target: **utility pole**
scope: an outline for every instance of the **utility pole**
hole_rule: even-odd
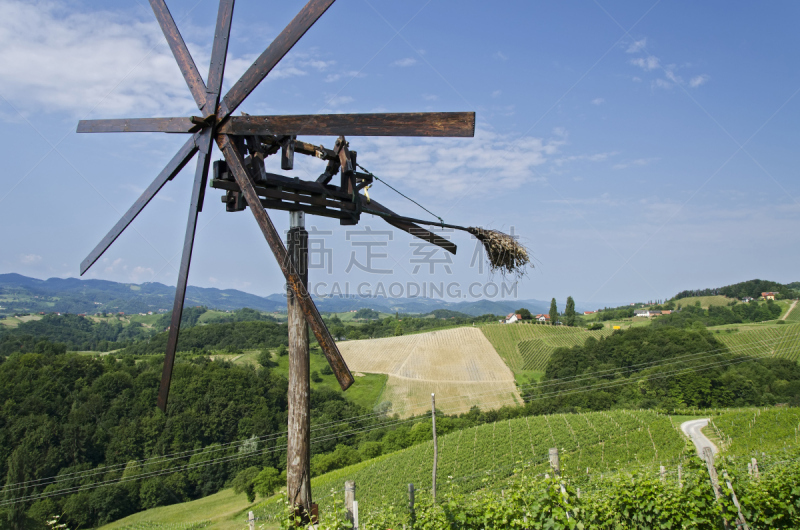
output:
[[[432,422],[433,444],[434,453],[433,460],[432,483],[432,495],[433,503],[436,503],[436,483],[438,459],[438,449],[435,414],[435,394],[431,393],[432,403]]]
[[[312,502],[310,482],[310,368],[308,327],[300,304],[291,288],[287,288],[289,360],[287,467],[287,493],[291,504],[303,521],[309,520],[312,510]],[[289,259],[301,278],[307,295],[308,291],[308,233],[304,227],[304,211],[291,211],[290,216],[290,229],[287,236],[287,253]]]

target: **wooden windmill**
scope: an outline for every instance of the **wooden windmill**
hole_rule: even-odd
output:
[[[308,336],[305,321],[310,326],[342,389],[347,389],[354,380],[307,290],[303,237],[305,232],[299,220],[304,213],[339,218],[342,224],[357,224],[362,211],[383,217],[392,225],[454,253],[457,249],[453,243],[417,226],[413,220],[396,215],[375,201],[366,201],[360,190],[372,182],[372,174],[356,172],[356,151],[351,151],[344,136],[474,136],[474,113],[441,113],[233,116],[236,109],[335,0],[310,0],[223,97],[221,90],[235,0],[220,0],[208,77],[204,82],[164,1],[149,0],[152,8],[200,112],[192,117],[91,120],[80,121],[76,132],[156,132],[188,134],[188,140],[139,198],[81,264],[82,276],[168,181],[174,178],[194,155],[198,155],[182,255],[157,406],[166,411],[198,215],[202,210],[213,142],[217,143],[225,159],[214,164],[213,187],[227,191],[223,200],[229,212],[250,208],[289,285],[290,366],[288,480],[290,501],[304,513],[310,511],[308,380]],[[281,150],[282,169],[291,169],[295,153],[315,156],[328,162],[326,170],[317,181],[303,181],[265,172],[262,159]],[[294,220],[287,251],[265,208],[289,210]],[[334,149],[327,149],[297,140],[297,135],[338,136]],[[337,186],[329,183],[338,172],[341,178]]]

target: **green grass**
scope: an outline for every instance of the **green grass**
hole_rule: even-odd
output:
[[[689,297],[675,300],[676,308],[681,307],[693,306],[699,301],[702,308],[707,309],[709,305],[720,306],[726,306],[736,299],[727,297],[720,295],[714,295],[716,296],[711,296]]]
[[[202,528],[213,530],[229,530],[246,528],[246,512],[256,503],[248,503],[245,494],[234,494],[233,489],[227,489],[204,498],[189,502],[156,508],[144,511],[116,521],[100,528],[106,530],[171,529],[182,529],[193,523],[209,523]]]
[[[799,301],[790,314],[787,316],[786,321],[787,323],[792,322],[796,323],[800,323],[800,303]]]
[[[554,326],[531,324],[486,324],[479,327],[501,357],[515,374],[519,372],[543,372],[552,353],[557,347],[569,347],[583,344],[587,338],[592,337],[598,338],[609,335],[612,331],[610,325],[601,330],[591,331],[576,327]]]

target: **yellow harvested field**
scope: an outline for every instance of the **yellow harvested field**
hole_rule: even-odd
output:
[[[522,403],[513,374],[478,328],[464,327],[405,336],[342,342],[337,345],[351,370],[360,372],[388,374],[388,378],[382,400],[392,402],[392,411],[404,417],[430,411],[430,394],[435,392],[437,409],[447,413],[467,412],[474,404],[485,410]]]

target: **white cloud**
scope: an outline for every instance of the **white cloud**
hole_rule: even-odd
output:
[[[438,97],[437,95],[429,94],[422,94],[423,99],[427,101],[434,101],[438,99]]]
[[[41,256],[34,254],[24,254],[19,256],[20,261],[24,264],[32,264],[40,262],[43,258]]]
[[[137,283],[146,280],[152,279],[154,272],[153,268],[148,267],[136,266],[130,274],[129,277],[132,282]]]
[[[495,98],[499,97],[502,93],[501,90],[496,90],[491,93],[491,97]]]
[[[591,103],[594,105],[600,105],[606,102],[604,98],[596,98],[591,101]]]
[[[553,162],[556,167],[560,167],[569,162],[581,161],[598,162],[604,161],[618,154],[615,150],[610,152],[603,152],[585,155],[573,155],[561,157],[553,160]]]
[[[499,51],[494,54],[494,58],[502,61],[506,61],[509,59],[508,56],[503,53]]]
[[[355,98],[348,96],[334,96],[327,101],[327,104],[333,107],[336,107],[348,104],[353,102]]]
[[[407,58],[400,59],[396,61],[395,60],[392,64],[395,66],[404,67],[408,67],[413,66],[417,61],[413,58],[409,57]]]
[[[673,87],[673,84],[667,81],[668,80],[660,79],[660,78],[653,81],[652,84],[653,88],[669,89]]]
[[[646,38],[634,42],[630,44],[625,53],[636,53],[642,50],[646,45]]]
[[[710,78],[710,76],[705,74],[702,74],[692,78],[689,83],[692,88],[697,87],[702,85],[706,83]]]
[[[611,168],[618,170],[625,169],[631,167],[639,167],[648,165],[654,162],[659,160],[659,158],[639,158],[622,163],[616,164]]]
[[[123,262],[123,258],[117,258],[109,265],[105,268],[105,272],[107,273],[111,273],[115,271]],[[105,259],[102,261],[106,262],[109,260]],[[127,268],[125,267],[123,266],[123,268]]]
[[[345,73],[328,74],[325,79],[325,82],[335,82],[343,78],[362,78],[367,75],[358,71],[353,70]]]
[[[162,115],[185,115],[198,110],[157,23],[152,15],[137,18],[128,11],[94,11],[76,12],[63,1],[39,1],[1,0],[0,8],[0,91],[23,111],[65,112],[82,117],[91,111],[93,117],[132,117]],[[293,52],[285,57],[270,74],[268,80],[307,75],[310,71],[323,72],[335,64],[307,53]],[[228,56],[226,66],[225,89],[242,75],[258,55],[249,54],[241,57]],[[207,71],[210,42],[199,45],[186,42],[202,75]]]
[[[645,58],[638,58],[629,60],[631,65],[637,66],[641,68],[646,71],[650,71],[660,67],[660,62],[658,58],[654,56],[649,56]]]
[[[421,190],[429,190],[432,181],[438,189],[445,189],[452,193],[464,192],[473,189],[500,186],[513,189],[537,180],[535,168],[544,164],[566,143],[566,133],[560,130],[554,132],[551,138],[519,137],[504,135],[479,127],[476,131],[475,138],[433,138],[424,140],[388,137],[375,137],[359,139],[359,162],[382,178]],[[380,187],[375,187],[376,199],[381,200]],[[475,149],[475,145],[481,145],[482,149]]]

